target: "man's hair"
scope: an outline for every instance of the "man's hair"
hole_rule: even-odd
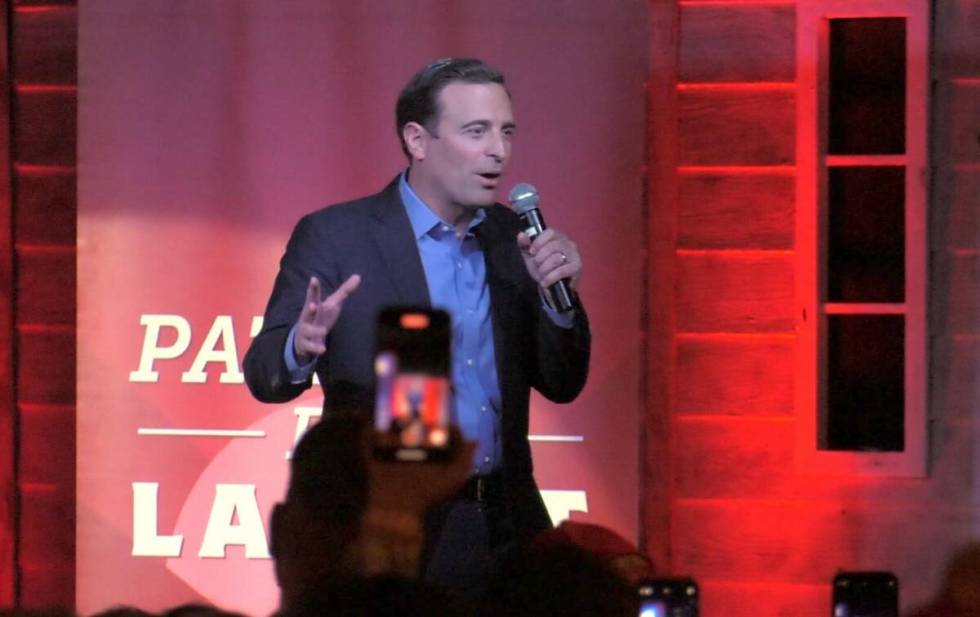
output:
[[[469,58],[443,58],[435,61],[426,66],[414,75],[400,93],[396,106],[396,129],[404,154],[412,160],[403,136],[403,128],[410,122],[415,122],[425,127],[428,132],[436,136],[434,128],[438,121],[438,96],[444,87],[453,82],[459,82],[475,84],[494,83],[505,86],[503,75],[480,60]]]

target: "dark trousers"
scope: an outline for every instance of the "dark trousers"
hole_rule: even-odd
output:
[[[426,580],[444,587],[462,608],[472,611],[478,607],[488,582],[496,573],[499,565],[516,547],[516,536],[512,519],[502,500],[479,501],[465,496],[460,497],[440,506],[431,512],[426,521],[426,542],[424,574]]]

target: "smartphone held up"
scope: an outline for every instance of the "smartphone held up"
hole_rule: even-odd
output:
[[[449,429],[451,401],[450,364],[450,347],[451,335],[449,314],[442,310],[416,307],[391,307],[379,314],[375,360],[376,392],[374,420],[375,436],[374,451],[376,456],[388,460],[417,462],[447,459],[453,445]]]
[[[698,602],[698,588],[696,582],[690,578],[664,578],[641,581],[637,587],[638,598],[640,603],[639,612],[639,617],[698,617],[699,613]]]
[[[899,587],[897,578],[892,572],[876,571],[839,572],[833,579],[833,617],[899,617]]]

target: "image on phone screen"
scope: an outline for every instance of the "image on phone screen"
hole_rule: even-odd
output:
[[[375,454],[383,458],[406,461],[423,461],[441,458],[451,445],[449,431],[451,395],[451,384],[449,375],[450,332],[448,314],[440,310],[405,307],[384,310],[379,317],[377,350],[375,358],[376,393],[374,414]]]
[[[448,404],[449,384],[447,378],[419,372],[403,372],[399,370],[397,357],[392,352],[383,352],[376,357],[377,389],[375,416],[375,430],[383,436],[383,444],[390,449],[442,448],[448,446]]]
[[[698,617],[698,587],[694,580],[689,578],[665,578],[641,581],[636,589],[640,602],[639,617]]]
[[[666,617],[667,613],[666,614],[667,607],[662,601],[654,600],[647,600],[643,602],[642,601],[639,612],[639,617]]]
[[[833,617],[899,617],[899,600],[898,581],[894,574],[887,572],[842,572],[835,576],[833,583]]]

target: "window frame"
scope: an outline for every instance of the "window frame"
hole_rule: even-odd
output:
[[[930,9],[928,0],[800,0],[797,5],[797,36],[796,245],[795,283],[797,346],[795,404],[797,415],[796,464],[804,473],[923,477],[928,474],[927,359],[928,340],[927,323],[928,258],[927,229],[929,168],[928,163],[928,134]],[[904,451],[898,452],[829,451],[819,449],[827,386],[826,369],[827,316],[845,314],[900,314],[905,316],[904,379]],[[828,169],[834,166],[902,165],[905,169],[905,301],[901,303],[822,303],[821,292],[827,286],[823,254],[827,243]],[[906,18],[906,152],[901,155],[828,155],[829,43],[830,20],[841,18],[879,18],[896,17]]]

